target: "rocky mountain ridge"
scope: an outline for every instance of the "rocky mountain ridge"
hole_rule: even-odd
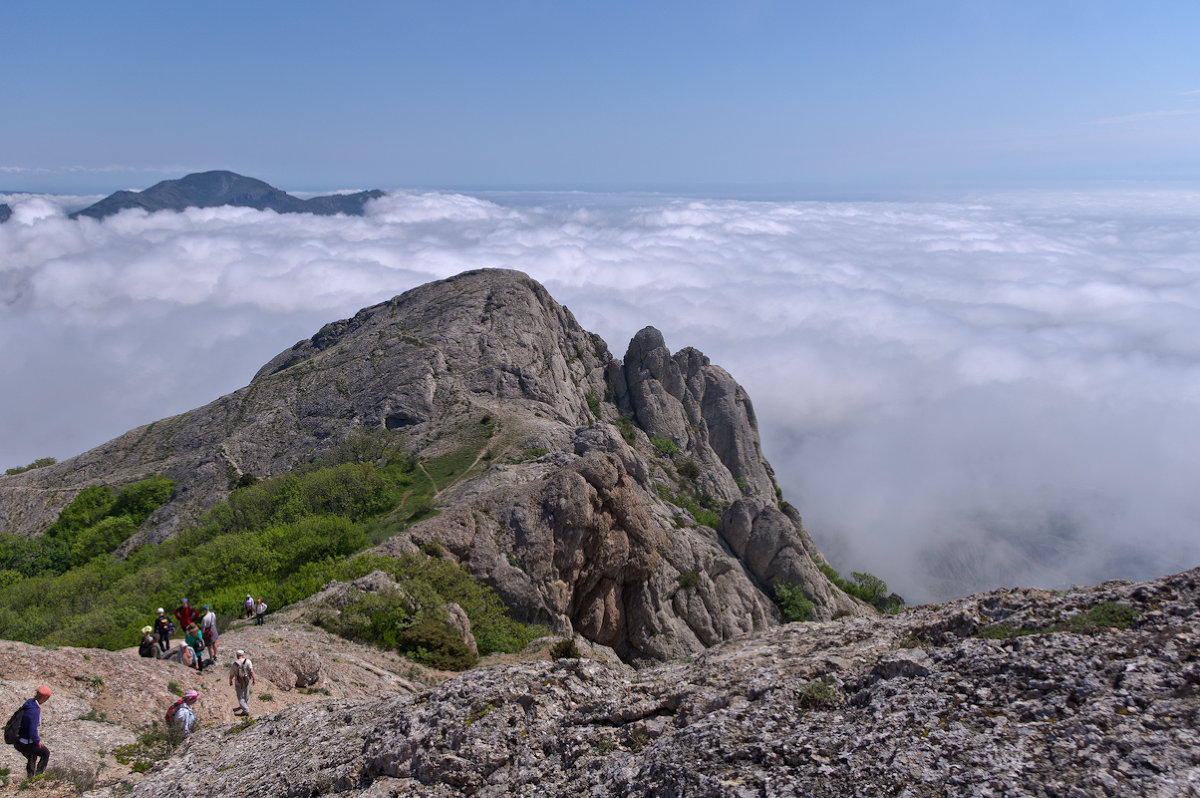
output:
[[[286,472],[366,430],[389,436],[419,461],[466,446],[472,458],[434,498],[440,513],[398,533],[378,548],[387,554],[435,543],[478,579],[494,587],[522,621],[547,624],[559,634],[578,633],[636,663],[669,660],[780,621],[770,593],[782,582],[801,588],[817,620],[872,612],[832,584],[818,569],[819,554],[795,510],[781,500],[770,466],[763,457],[752,404],[733,378],[693,348],[670,354],[659,331],[647,327],[634,337],[622,362],[612,357],[602,339],[586,330],[536,282],[514,270],[478,270],[420,287],[326,327],[269,361],[248,386],[199,409],[142,427],[78,457],[0,480],[0,523],[6,531],[37,533],[84,485],[124,484],[154,473],[176,480],[175,493],[125,546],[159,541],[223,497],[247,475],[260,478]]]
[[[191,174],[179,179],[162,181],[142,191],[119,191],[69,216],[73,219],[83,216],[100,219],[128,208],[140,208],[151,212],[163,210],[181,211],[190,207],[217,207],[225,205],[273,210],[279,213],[309,213],[317,215],[363,215],[366,201],[383,196],[383,192],[378,190],[323,196],[302,200],[259,180],[222,169]]]
[[[89,798],[116,796],[433,796],[730,796],[1194,796],[1200,794],[1200,569],[1141,583],[1117,582],[1062,591],[1005,589],[888,615],[791,624],[740,636],[680,660],[636,671],[595,651],[577,659],[548,660],[546,642],[534,643],[525,656],[453,676],[401,672],[396,657],[297,631],[286,618],[226,633],[222,644],[249,648],[267,677],[253,693],[272,692],[273,701],[255,700],[255,722],[236,722],[222,671],[206,675],[198,732],[142,775],[119,765],[107,752],[149,726],[173,698],[164,681],[191,685],[182,666],[138,659],[135,651],[46,650],[6,643],[0,695],[8,705],[47,679],[57,692],[48,706],[44,736],[53,749],[49,780],[30,786],[22,795],[74,795],[78,784]],[[20,758],[7,748],[4,765],[19,773]],[[0,794],[17,794],[14,778]]]

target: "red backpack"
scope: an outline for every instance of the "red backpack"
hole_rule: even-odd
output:
[[[167,725],[171,724],[179,707],[184,703],[184,699],[181,698],[174,702],[167,711],[165,718]]]

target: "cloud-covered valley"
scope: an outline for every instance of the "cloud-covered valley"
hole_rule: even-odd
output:
[[[1200,193],[1127,192],[994,194],[941,202],[758,202],[641,195],[392,193],[370,205],[365,218],[318,217],[226,208],[70,220],[64,215],[95,198],[0,195],[14,213],[0,228],[0,465],[10,468],[46,455],[64,459],[141,424],[201,405],[246,383],[269,358],[330,322],[426,281],[485,266],[517,268],[539,280],[619,357],[631,336],[645,324],[659,327],[672,350],[694,345],[740,380],[754,400],[767,454],[789,499],[837,567],[874,572],[910,600],[934,599],[1003,584],[1060,585],[1156,575],[1200,564],[1200,467]]]

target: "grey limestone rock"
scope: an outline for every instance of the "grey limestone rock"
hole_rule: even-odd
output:
[[[693,348],[670,354],[659,331],[645,327],[631,342],[624,362],[615,360],[602,340],[587,331],[535,281],[516,271],[478,270],[416,288],[323,328],[266,363],[248,386],[195,410],[147,425],[70,460],[0,480],[0,525],[13,532],[35,535],[80,488],[99,483],[121,485],[157,472],[177,481],[174,494],[125,546],[162,540],[228,494],[243,476],[270,477],[311,461],[365,429],[394,436],[418,462],[447,451],[479,424],[492,424],[492,436],[469,469],[434,498],[440,512],[379,546],[380,553],[411,551],[434,541],[476,577],[495,587],[522,620],[547,624],[557,634],[578,633],[636,663],[676,658],[740,633],[765,628],[779,622],[770,594],[780,580],[798,584],[814,603],[814,618],[871,612],[828,582],[812,561],[820,555],[796,513],[778,500],[773,472],[762,455],[753,405],[733,378]]]
[[[938,606],[910,608],[898,616],[854,617],[832,622],[791,624],[734,638],[689,660],[636,671],[586,659],[501,664],[462,674],[420,694],[292,706],[234,735],[220,727],[198,733],[161,769],[149,774],[132,795],[180,798],[205,795],[494,796],[828,796],[1194,796],[1200,793],[1200,569],[1138,585],[1121,582],[1056,594],[1045,591],[999,591]],[[1049,625],[1040,632],[1007,639],[969,637],[919,643],[923,630],[960,628],[963,616],[987,626],[989,612],[1000,606],[1027,631],[1051,620],[1085,616],[1118,604],[1137,615],[1127,625],[1076,632]]]

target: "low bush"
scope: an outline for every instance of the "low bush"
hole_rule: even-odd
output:
[[[555,660],[564,659],[578,659],[582,657],[574,638],[559,640],[550,648],[550,657]]]
[[[787,582],[777,582],[774,588],[773,598],[785,622],[807,621],[814,608],[813,603],[804,594],[802,590],[798,585]]]
[[[15,475],[39,468],[53,465],[58,461],[52,457],[46,457],[40,458],[25,466],[21,467],[8,468],[5,472],[6,475]]]
[[[415,661],[443,670],[461,671],[469,668],[476,664],[478,659],[459,635],[443,621],[428,615],[400,633],[397,647],[404,654]]]
[[[628,417],[620,416],[615,423],[619,432],[626,443],[631,446],[635,444],[636,440],[636,436],[633,423]]]
[[[649,439],[655,449],[663,455],[670,457],[679,451],[678,445],[672,440],[664,436],[654,436]]]

